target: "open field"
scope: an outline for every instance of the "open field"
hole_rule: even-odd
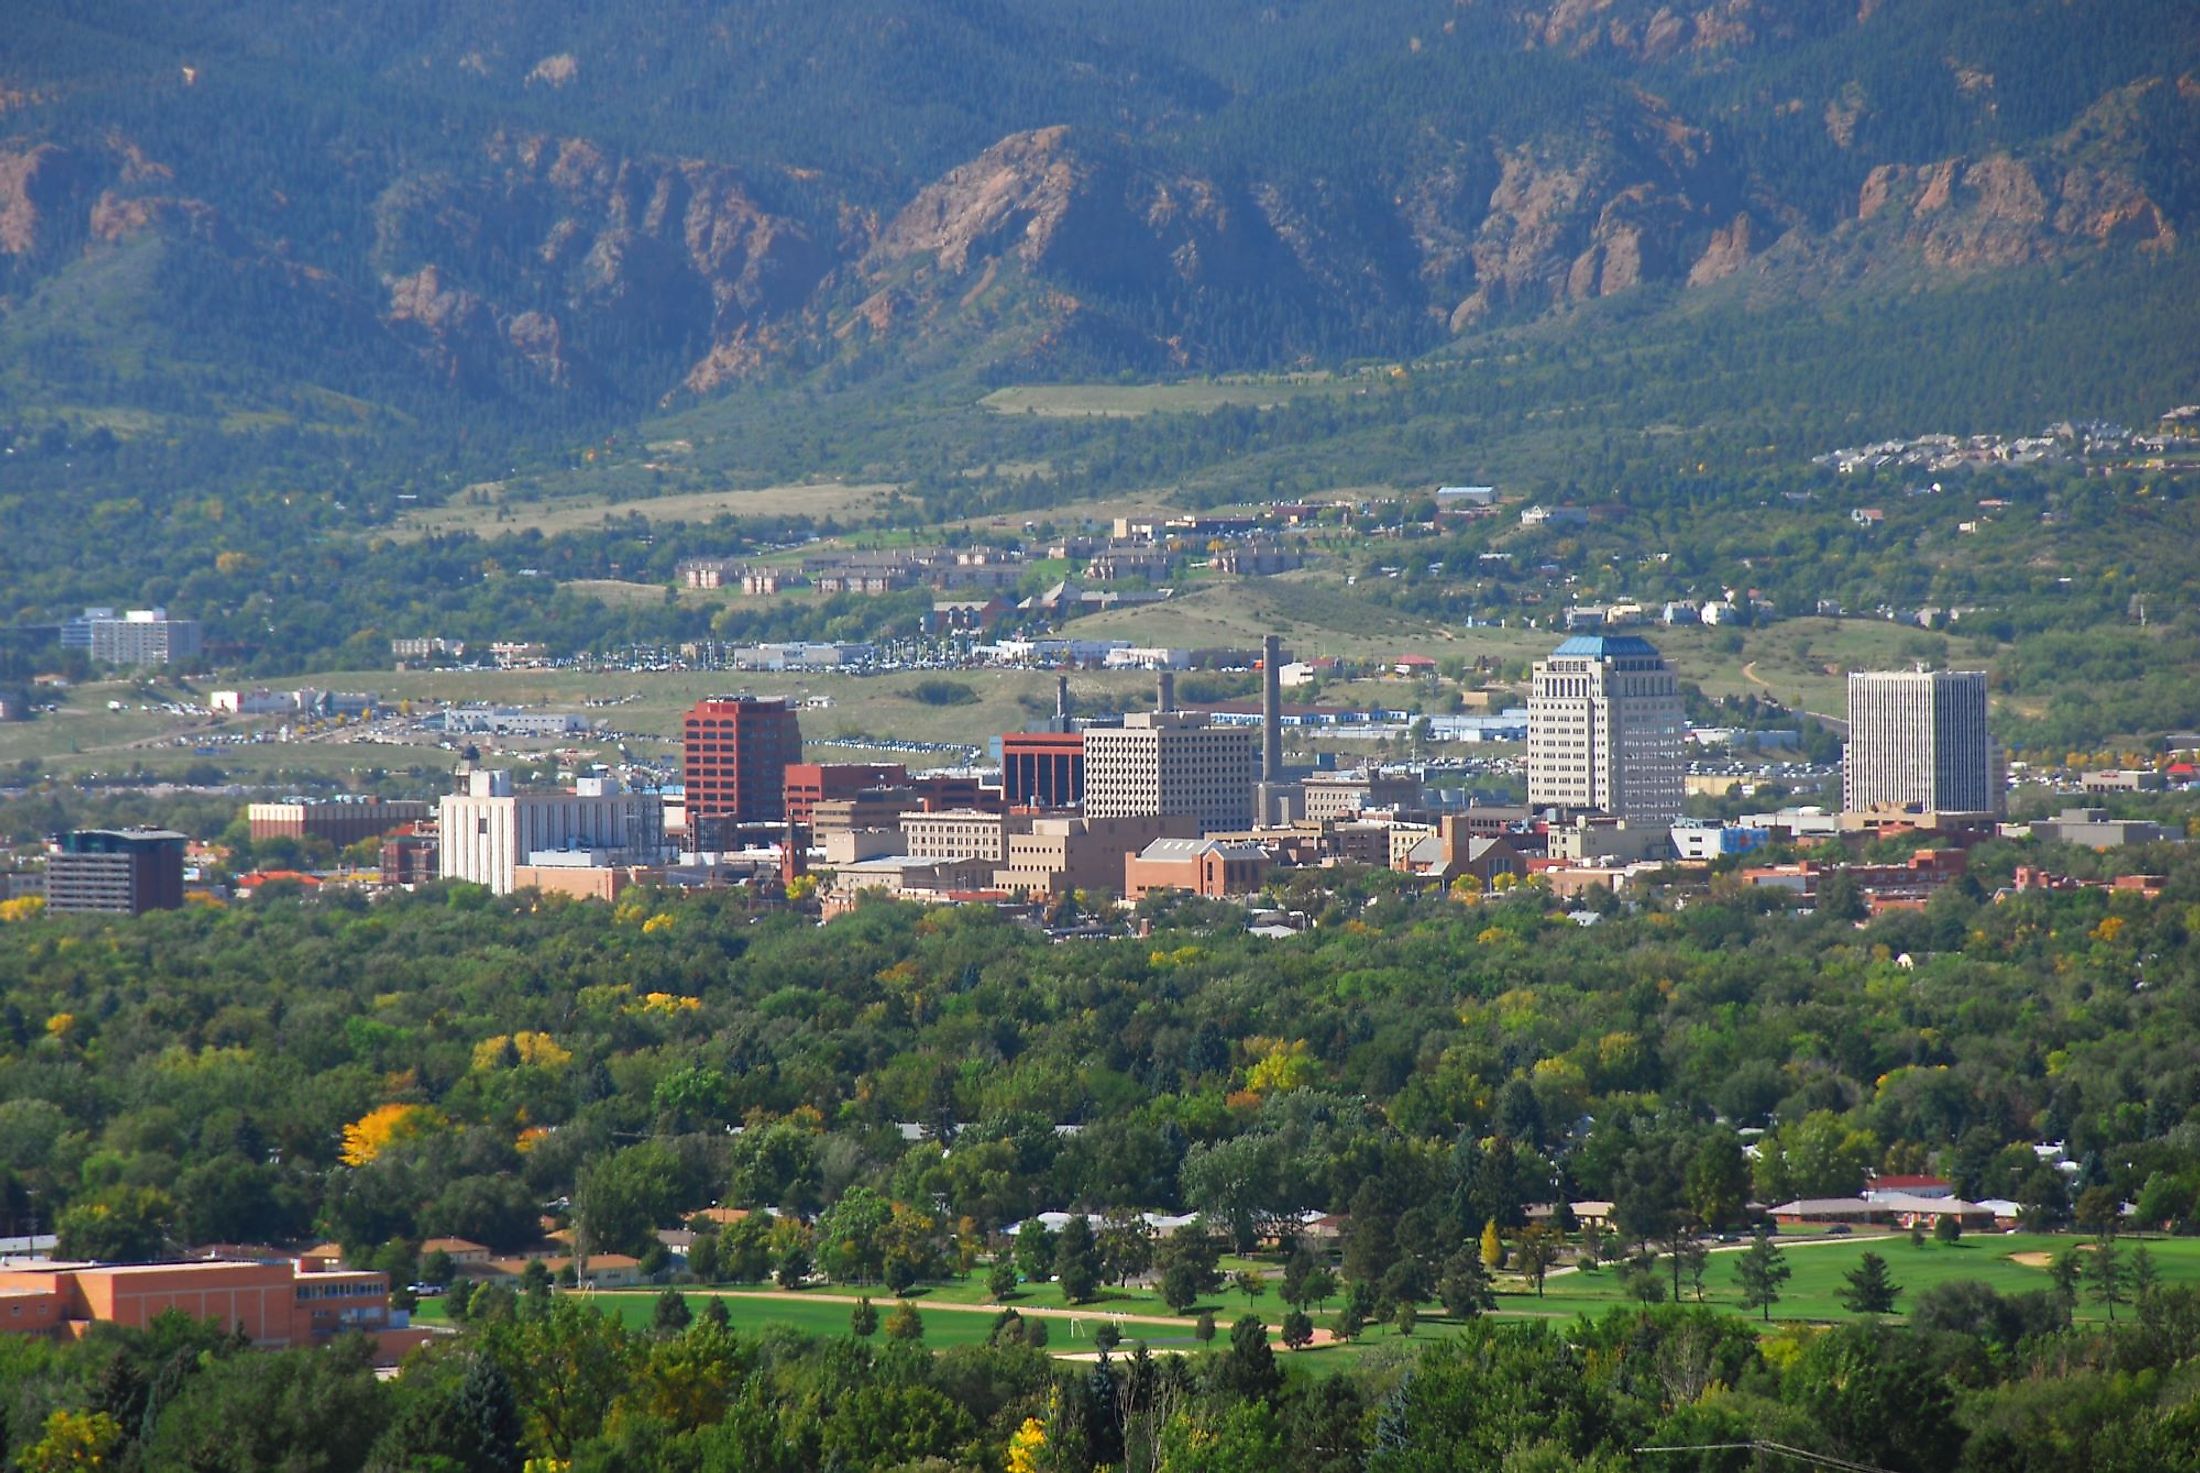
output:
[[[1476,630],[1454,634],[1427,620],[1390,610],[1363,597],[1335,577],[1314,571],[1261,578],[1221,579],[1158,604],[1112,610],[1077,621],[1073,630],[1080,637],[1129,639],[1138,644],[1185,648],[1256,647],[1265,632],[1280,633],[1301,659],[1321,654],[1377,658],[1413,652],[1439,657],[1490,652],[1481,635],[1499,636],[1509,644],[1520,640],[1514,631]]]
[[[1004,387],[987,394],[978,401],[984,408],[1000,414],[1030,414],[1060,418],[1136,417],[1156,413],[1203,413],[1226,407],[1271,408],[1296,398],[1330,396],[1350,392],[1355,382],[1323,373],[1280,377],[1236,377],[1148,384],[1052,384]]]
[[[1842,718],[1846,705],[1846,671],[1905,668],[1920,659],[1964,669],[1983,669],[2001,648],[1985,636],[1925,630],[1884,620],[1813,618],[1792,619],[1742,631],[1695,625],[1642,630],[1683,677],[1713,696],[1757,694],[1792,705],[1800,697],[1807,711]],[[1728,648],[1739,634],[1740,649]]]
[[[469,533],[489,538],[535,530],[548,535],[591,527],[635,515],[654,521],[708,522],[722,516],[845,518],[867,515],[897,487],[890,483],[825,481],[700,492],[678,492],[661,496],[613,498],[607,495],[578,494],[532,499],[512,498],[500,482],[470,489],[447,503],[410,512],[397,522],[396,536],[415,537],[444,533]]]
[[[1835,1296],[1866,1251],[1880,1253],[1901,1290],[1897,1319],[1932,1285],[1963,1280],[1983,1281],[2004,1296],[2050,1289],[2045,1257],[2081,1239],[2032,1234],[1973,1234],[1954,1245],[1912,1246],[1905,1235],[1836,1238],[1795,1236],[1781,1240],[1791,1273],[1771,1323],[1827,1323],[1855,1318]],[[1041,1311],[1050,1329],[1049,1353],[1068,1356],[1091,1350],[1090,1335],[1103,1323],[1115,1319],[1127,1345],[1142,1338],[1154,1350],[1198,1351],[1193,1317],[1174,1315],[1151,1290],[1105,1288],[1093,1304],[1067,1307],[1054,1284],[1026,1285],[1012,1302],[1022,1312]],[[737,1331],[781,1326],[817,1335],[847,1335],[856,1292],[837,1286],[788,1294],[766,1289],[686,1290],[692,1309],[707,1295],[721,1298]],[[1555,1272],[1539,1298],[1512,1274],[1498,1274],[1498,1318],[1565,1319],[1636,1306],[1608,1267],[1591,1273]],[[925,1323],[924,1344],[940,1347],[984,1342],[998,1308],[988,1300],[982,1278],[972,1277],[925,1286],[911,1296]],[[1263,1290],[1252,1299],[1228,1288],[1201,1303],[1223,1329],[1245,1313],[1259,1314],[1274,1330],[1287,1310],[1277,1291],[1281,1265],[1271,1260],[1225,1259],[1225,1271],[1252,1264],[1266,1275]],[[1368,1326],[1357,1343],[1314,1350],[1291,1360],[1313,1370],[1332,1370],[1357,1356],[1406,1349],[1411,1343],[1391,1325]],[[2200,1284],[2200,1239],[2146,1239],[2163,1285]],[[1758,1317],[1742,1306],[1734,1270],[1745,1244],[1713,1250],[1702,1304],[1724,1312]],[[636,1327],[649,1324],[656,1291],[596,1292],[587,1297]],[[1461,1325],[1432,1304],[1425,1307],[1414,1339],[1423,1342],[1457,1333]],[[2103,1323],[2109,1315],[2081,1286],[2078,1320]],[[418,1313],[426,1323],[445,1323],[439,1301],[427,1300]],[[883,1290],[871,1296],[882,1317],[894,1302]],[[1334,1319],[1334,1305],[1313,1315],[1323,1327]],[[2137,1242],[2123,1241],[2126,1263]],[[1684,1285],[1683,1302],[1697,1302]]]

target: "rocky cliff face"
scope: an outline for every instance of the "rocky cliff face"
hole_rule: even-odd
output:
[[[1893,262],[1948,274],[1999,269],[2091,251],[2175,251],[2194,224],[2189,160],[2200,155],[2200,79],[2154,77],[2109,92],[2058,133],[2023,147],[1865,167],[1875,114],[1857,85],[1801,113],[1854,163],[1852,205],[1810,216],[1734,159],[1717,123],[1687,118],[1647,91],[1611,89],[1577,117],[1418,128],[1409,149],[1383,151],[1349,172],[1263,166],[1259,151],[1212,175],[1152,139],[1058,126],[1014,132],[897,199],[846,182],[686,157],[623,153],[588,138],[504,132],[445,167],[394,172],[345,243],[352,266],[332,269],[267,226],[237,225],[208,196],[250,210],[117,132],[88,143],[0,143],[0,287],[10,293],[79,257],[152,235],[274,274],[406,346],[442,382],[482,392],[517,385],[629,394],[707,393],[789,362],[814,362],[883,342],[952,354],[994,340],[1017,371],[1045,374],[1063,363],[1222,367],[1386,338],[1405,352],[1451,333],[1659,284],[1700,289],[1745,273],[1771,288],[1859,276]],[[1535,47],[1711,54],[1760,44],[1824,13],[1783,0],[1720,0],[1684,13],[1629,0],[1564,0],[1511,13]],[[1991,103],[1995,80],[1950,62],[1966,90]],[[553,67],[542,86],[575,81]]]

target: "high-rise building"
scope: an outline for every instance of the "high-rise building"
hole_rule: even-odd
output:
[[[775,823],[785,821],[784,787],[787,768],[801,759],[802,741],[797,715],[784,699],[742,695],[700,699],[685,717],[683,759],[686,814],[691,828],[700,819],[729,818],[739,823]]]
[[[1203,712],[1150,712],[1126,714],[1122,727],[1091,727],[1082,732],[1085,761],[1084,813],[1093,818],[1151,815],[1193,817],[1209,830],[1245,830],[1253,824],[1255,786],[1259,780],[1259,733],[1255,728],[1212,726]]]
[[[64,649],[81,649],[94,661],[124,666],[147,666],[186,662],[200,654],[203,641],[201,625],[196,620],[170,618],[165,609],[130,610],[118,615],[113,608],[95,607],[61,624],[60,643]]]
[[[1648,823],[1667,824],[1681,815],[1683,792],[1683,712],[1674,677],[1654,645],[1636,636],[1578,636],[1567,639],[1534,668],[1529,710],[1528,797],[1531,806],[1597,812]]]
[[[485,885],[500,895],[514,889],[516,868],[581,860],[594,867],[658,863],[663,857],[663,803],[657,794],[626,792],[600,782],[590,782],[591,792],[514,793],[506,771],[478,771],[467,774],[467,792],[442,796],[438,810],[437,861],[440,877]]]
[[[1861,812],[1880,807],[1912,808],[1931,813],[1990,813],[2000,811],[2002,796],[1988,724],[1987,678],[1983,672],[1944,671],[1852,672],[1848,678],[1848,743],[1844,759],[1843,804],[1845,811]]]
[[[45,877],[46,908],[53,912],[140,914],[152,909],[175,909],[183,905],[183,856],[189,837],[167,830],[88,830],[69,833],[48,856]]]
[[[1085,787],[1085,752],[1082,732],[1009,732],[1001,738],[1003,796],[1010,807],[1073,808],[1083,803]]]

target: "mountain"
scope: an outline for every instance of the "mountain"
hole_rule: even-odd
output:
[[[621,414],[750,382],[890,360],[1000,380],[1310,364],[1424,352],[1464,334],[1646,291],[1794,300],[1835,289],[1905,292],[2030,265],[2173,256],[2200,231],[2200,19],[2179,2],[1721,0],[1685,13],[1648,0],[1167,6],[1155,0],[857,0],[848,6],[631,4],[565,8],[380,0],[334,8],[264,0],[143,7],[25,0],[0,47],[0,384],[22,406],[127,407],[170,421],[264,415],[303,425],[469,413],[485,424]]]

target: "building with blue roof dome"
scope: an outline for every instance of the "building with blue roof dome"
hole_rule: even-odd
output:
[[[1670,825],[1682,812],[1685,724],[1675,677],[1654,645],[1639,636],[1594,634],[1570,636],[1534,668],[1529,708],[1528,797],[1531,806],[1607,815],[1646,825]]]

